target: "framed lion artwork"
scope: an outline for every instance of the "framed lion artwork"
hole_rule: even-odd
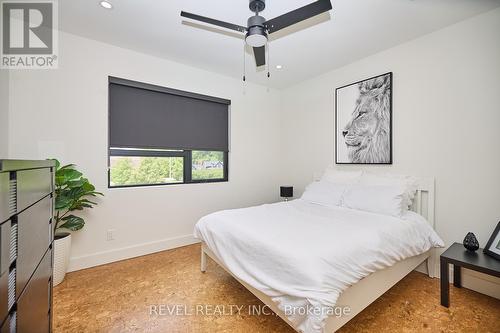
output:
[[[335,92],[335,138],[336,142],[335,159],[337,164],[392,164],[392,72],[337,88]]]

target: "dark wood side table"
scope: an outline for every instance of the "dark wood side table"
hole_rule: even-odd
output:
[[[449,264],[453,264],[454,268],[453,285],[458,288],[461,288],[461,269],[462,267],[480,272],[498,277],[500,277],[500,261],[496,259],[484,254],[481,248],[474,252],[467,251],[461,243],[453,243],[440,257],[440,269],[441,291],[441,305],[449,308]]]

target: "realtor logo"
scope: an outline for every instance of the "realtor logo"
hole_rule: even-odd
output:
[[[18,69],[44,69],[57,68],[57,18],[56,3],[53,1],[21,2],[17,1],[4,1],[1,3],[2,31],[2,41],[1,68]]]

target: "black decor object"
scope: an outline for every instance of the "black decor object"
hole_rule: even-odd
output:
[[[464,247],[469,251],[475,252],[476,251],[479,249],[479,244],[477,239],[473,233],[471,232],[469,232],[464,239],[463,242]]]
[[[500,223],[499,221],[483,251],[486,254],[498,260],[500,260]]]
[[[280,196],[285,199],[286,202],[288,199],[293,197],[293,186],[280,186]]]

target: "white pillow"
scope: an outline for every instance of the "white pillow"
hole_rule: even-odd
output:
[[[406,210],[405,193],[404,187],[398,186],[380,186],[356,184],[351,186],[345,191],[342,203],[344,207],[355,209],[392,216],[401,217]]]
[[[337,184],[353,184],[358,183],[363,172],[361,171],[340,171],[335,169],[329,166],[325,171],[321,179],[322,181],[326,181]]]
[[[406,210],[411,206],[417,190],[418,188],[418,182],[416,177],[410,176],[401,175],[385,174],[376,174],[365,172],[360,176],[359,184],[367,185],[384,186],[396,186],[403,187],[405,191],[404,198]]]
[[[320,181],[311,183],[307,186],[301,198],[302,199],[308,202],[330,207],[339,206],[341,205],[343,195],[349,185],[341,184],[336,184],[328,182]]]

